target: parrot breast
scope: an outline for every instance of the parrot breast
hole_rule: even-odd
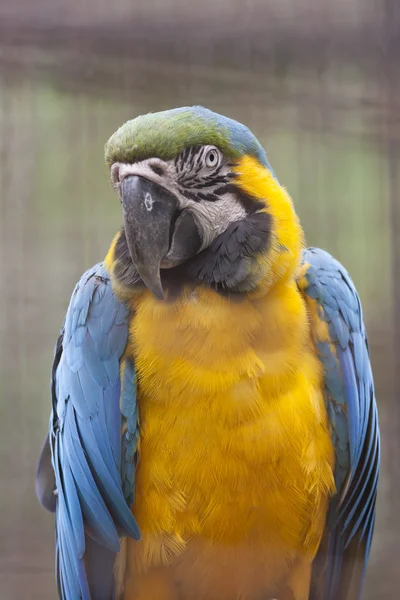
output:
[[[135,361],[139,381],[140,453],[133,510],[142,534],[141,542],[126,541],[125,598],[150,598],[146,585],[162,586],[154,597],[207,599],[256,598],[276,593],[294,565],[304,561],[310,566],[321,540],[329,498],[334,492],[333,474],[334,458],[323,397],[322,371],[310,339],[306,309],[295,283],[278,284],[265,298],[232,302],[211,290],[201,289],[185,294],[174,303],[160,303],[147,292],[135,300],[128,351]],[[178,585],[181,595],[172,592]]]

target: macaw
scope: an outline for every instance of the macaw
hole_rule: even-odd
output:
[[[49,428],[38,463],[36,486],[40,503],[55,514],[57,587],[62,600],[240,600],[357,600],[360,596],[373,534],[380,455],[378,417],[366,334],[359,297],[347,270],[324,250],[305,247],[302,229],[289,194],[280,184],[260,143],[246,126],[197,105],[148,114],[124,123],[107,142],[104,155],[123,210],[123,226],[115,237],[104,261],[89,269],[76,285],[56,347],[51,377],[52,409]]]

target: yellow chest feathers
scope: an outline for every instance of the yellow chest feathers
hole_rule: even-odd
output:
[[[139,379],[140,459],[136,481],[136,498],[134,510],[144,537],[154,535],[172,535],[178,545],[197,536],[230,544],[242,541],[266,544],[284,544],[289,548],[316,551],[324,524],[328,498],[334,487],[332,474],[333,456],[322,392],[322,372],[310,342],[306,309],[294,283],[285,283],[271,291],[267,298],[232,302],[209,290],[200,289],[175,303],[159,303],[146,292],[135,304],[135,315],[131,322],[129,352],[133,354]]]

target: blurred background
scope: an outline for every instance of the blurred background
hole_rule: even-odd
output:
[[[84,270],[104,257],[112,237],[121,222],[119,201],[111,190],[103,160],[103,144],[119,125],[140,113],[190,104],[201,104],[246,123],[261,140],[278,175],[295,200],[310,245],[320,245],[344,262],[355,280],[363,302],[375,375],[383,440],[383,454],[376,531],[363,600],[398,600],[400,577],[399,461],[400,457],[400,368],[397,350],[400,337],[400,205],[399,193],[400,143],[399,63],[400,55],[400,1],[392,0],[204,0],[195,3],[184,0],[0,0],[0,573],[0,600],[54,600],[56,596],[53,571],[53,519],[38,506],[34,493],[35,465],[50,411],[49,378],[53,349],[75,282]]]

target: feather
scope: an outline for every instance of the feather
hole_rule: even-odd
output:
[[[56,506],[56,502],[55,493],[56,485],[54,473],[51,461],[51,452],[49,435],[46,435],[43,443],[38,462],[35,482],[37,498],[43,507],[50,512],[55,512]]]
[[[129,310],[117,300],[113,293],[109,277],[103,265],[99,264],[84,274],[73,292],[63,328],[56,347],[51,386],[53,405],[53,414],[50,420],[50,444],[56,489],[56,562],[58,591],[63,600],[110,600],[113,592],[113,567],[115,555],[120,549],[120,534],[139,539],[139,529],[124,495],[126,484],[122,485],[121,468],[125,478],[128,471],[133,481],[132,462],[126,452],[121,464],[121,436],[122,416],[120,410],[121,385],[120,380],[120,364],[127,341]],[[38,478],[38,495],[44,498],[51,481],[42,476],[45,465],[48,472],[49,456],[44,445]],[[123,401],[124,406],[137,405],[134,383],[126,389],[132,397]],[[137,410],[132,408],[128,411],[131,431],[137,431]],[[134,379],[134,365],[130,363],[130,373]],[[129,460],[129,466],[125,466],[125,460]]]
[[[329,254],[319,249],[309,248],[303,252],[303,262],[307,267],[306,273],[299,286],[307,301],[317,303],[318,311],[312,311],[311,325],[315,345],[325,373],[325,399],[331,427],[332,441],[336,455],[335,480],[338,494],[332,499],[323,542],[314,565],[310,600],[359,600],[371,543],[375,517],[375,507],[380,458],[380,445],[376,403],[366,335],[360,301],[353,283],[345,269]],[[323,320],[328,325],[330,341],[319,339],[318,332],[322,330],[314,319]]]

